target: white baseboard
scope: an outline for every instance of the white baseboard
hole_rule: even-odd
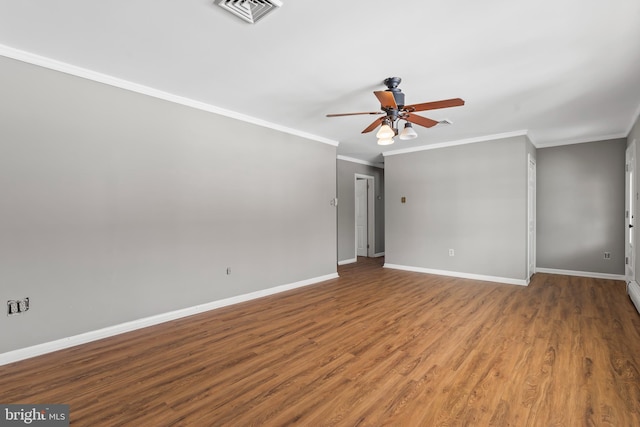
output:
[[[509,284],[523,286],[527,286],[529,282],[525,279],[517,279],[483,275],[474,274],[441,270],[418,267],[407,266],[385,263],[383,267],[388,268],[416,272],[431,274],[454,277],[477,280]]]
[[[584,277],[605,279],[618,280],[626,281],[626,276],[624,275],[613,274],[592,272],[578,271],[569,270],[553,269],[536,267],[536,273],[543,273]]]
[[[37,356],[124,333],[151,326],[219,308],[302,287],[337,278],[339,277],[336,272],[328,275],[322,276],[241,295],[156,315],[84,333],[77,335],[0,354],[0,366]]]
[[[634,280],[627,283],[627,292],[637,311],[640,313],[640,287],[637,282]]]
[[[385,252],[379,252],[381,253],[376,253],[372,256],[375,257],[381,257],[385,256]]]

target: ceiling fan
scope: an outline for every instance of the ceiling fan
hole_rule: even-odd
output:
[[[417,138],[417,134],[412,127],[412,123],[429,128],[438,124],[440,122],[415,114],[416,112],[464,105],[464,100],[458,98],[408,105],[404,105],[404,94],[398,87],[401,81],[401,77],[389,77],[383,81],[388,89],[384,91],[373,91],[381,104],[381,111],[333,114],[327,114],[327,117],[335,117],[355,115],[385,115],[377,119],[361,132],[367,133],[382,125],[377,134],[379,146],[393,144],[393,137],[398,135],[398,126],[400,120],[405,121],[404,129],[399,133],[400,140]]]

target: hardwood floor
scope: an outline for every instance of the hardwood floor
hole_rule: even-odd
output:
[[[221,309],[0,367],[0,403],[65,403],[70,405],[72,426],[242,426],[249,425],[430,426],[640,426],[640,318],[626,294],[624,282],[536,273],[529,288],[386,269],[381,268],[382,259],[360,259],[358,263],[339,267],[341,278]]]

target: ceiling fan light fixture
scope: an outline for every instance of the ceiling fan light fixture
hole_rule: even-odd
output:
[[[374,115],[387,114],[375,120],[360,133],[365,134],[373,131],[379,127],[376,135],[379,145],[388,145],[394,143],[393,139],[397,134],[401,140],[410,140],[419,137],[411,125],[415,124],[427,128],[433,127],[439,124],[451,124],[449,120],[437,121],[414,113],[425,111],[466,105],[462,98],[453,98],[416,104],[404,105],[404,95],[398,86],[401,81],[400,77],[389,77],[383,81],[388,89],[383,91],[373,91],[380,104],[380,111],[333,114],[327,114],[327,117],[333,117],[359,115]],[[404,128],[400,133],[398,128],[401,121],[405,122]],[[233,2],[242,0],[223,0]]]
[[[376,135],[377,138],[382,139],[389,139],[394,137],[395,136],[395,132],[394,131],[391,127],[388,121],[385,120],[384,124],[383,124],[379,130]]]
[[[407,140],[414,139],[418,137],[418,135],[414,129],[413,128],[411,123],[410,122],[406,122],[402,131],[398,137],[402,140]]]

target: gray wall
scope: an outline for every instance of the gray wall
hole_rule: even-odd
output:
[[[626,139],[612,140],[538,149],[537,179],[537,267],[599,273],[624,274],[624,219],[625,157]],[[604,260],[604,251],[611,252],[611,259]]]
[[[379,254],[385,252],[385,231],[384,226],[385,222],[384,203],[384,169],[339,159],[337,159],[338,223],[338,261],[352,260],[355,256],[355,190],[354,177],[356,173],[366,175],[373,176],[375,181],[375,253]]]
[[[461,273],[484,275],[521,280],[526,279],[527,229],[527,152],[533,148],[526,136],[389,156],[385,157],[386,187],[386,263]],[[448,249],[455,249],[455,257],[448,256]],[[406,197],[406,204],[401,203],[402,196]]]
[[[31,311],[17,316],[0,315],[0,353],[150,316],[268,288],[336,273],[336,210],[330,203],[336,192],[336,148],[332,146],[0,57],[0,194],[0,302],[30,296]]]

